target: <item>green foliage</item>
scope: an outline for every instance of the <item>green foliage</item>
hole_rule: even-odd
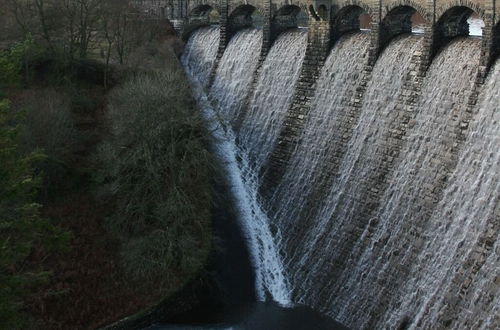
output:
[[[211,236],[210,221],[211,193],[210,180],[214,172],[213,161],[205,147],[205,130],[198,114],[186,80],[179,66],[172,66],[161,72],[139,74],[112,92],[109,104],[110,139],[100,147],[99,158],[102,169],[96,178],[99,182],[105,183],[105,194],[116,201],[116,214],[111,217],[109,222],[110,228],[123,242],[122,256],[127,273],[134,279],[144,282],[153,278],[167,281],[185,279],[200,269],[204,263],[210,248]]]
[[[24,67],[25,74],[29,76],[29,64],[38,54],[39,51],[30,35],[23,41],[16,43],[13,47],[8,50],[0,51],[0,88],[3,88],[17,86],[21,83],[22,72]]]
[[[26,156],[20,153],[16,144],[17,129],[6,124],[11,120],[9,113],[7,101],[0,101],[0,244],[0,319],[5,329],[23,328],[23,317],[20,313],[24,295],[32,288],[47,280],[49,273],[41,270],[30,269],[26,261],[35,246],[50,251],[58,250],[64,247],[68,239],[68,234],[62,232],[47,220],[40,216],[40,205],[34,202],[34,197],[40,185],[40,177],[34,173],[33,164],[43,159],[44,155],[35,152]]]

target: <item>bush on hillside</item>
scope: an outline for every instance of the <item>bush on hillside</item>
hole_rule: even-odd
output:
[[[205,133],[201,119],[195,109],[195,103],[190,93],[188,84],[179,66],[173,61],[174,65],[163,71],[138,74],[111,93],[108,112],[110,128],[110,137],[100,148],[98,156],[102,168],[97,179],[105,184],[104,194],[116,202],[116,211],[109,221],[111,231],[121,238],[123,245],[122,253],[125,269],[132,279],[143,282],[154,279],[166,285],[176,280],[182,282],[203,266],[210,248],[211,237],[210,226],[211,193],[210,180],[213,173],[213,162],[205,146]]]
[[[58,162],[67,162],[78,147],[79,136],[72,115],[71,102],[70,98],[61,91],[50,88],[45,88],[41,89],[34,89],[25,91],[15,106],[22,116],[23,125],[20,134],[21,144],[25,151],[29,151],[37,149],[42,149],[47,156]]]
[[[35,44],[32,38],[28,35],[25,40],[16,43],[9,49],[0,51],[0,89],[3,88],[17,86],[21,83],[22,71],[27,76],[29,76],[31,72],[30,64],[35,58],[39,56],[41,51]]]
[[[40,185],[40,177],[35,174],[33,164],[44,158],[43,154],[33,153],[25,155],[19,151],[16,142],[17,129],[8,125],[12,118],[8,110],[8,103],[0,100],[0,165],[0,228],[0,320],[2,320],[0,328],[11,329],[23,328],[25,324],[21,312],[24,298],[28,291],[47,280],[50,273],[37,269],[30,269],[27,263],[27,259],[30,255],[34,247],[43,248],[48,251],[64,247],[68,239],[67,234],[63,233],[47,220],[40,216],[40,205],[34,202],[36,193]]]

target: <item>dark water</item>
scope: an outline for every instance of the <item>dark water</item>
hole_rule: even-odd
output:
[[[309,330],[313,329],[318,330],[324,329],[333,330],[337,330],[348,329],[340,324],[331,319],[316,312],[309,308],[301,306],[293,307],[283,307],[271,302],[255,302],[255,303],[242,306],[231,313],[226,315],[226,319],[220,322],[216,323],[200,325],[194,324],[175,324],[152,326],[147,330],[174,329],[243,329],[274,330]]]
[[[229,192],[228,182],[216,182],[215,187],[218,196],[215,205],[213,222],[216,241],[216,254],[211,271],[215,280],[219,285],[220,296],[214,298],[214,304],[202,306],[196,310],[189,311],[182,315],[178,315],[171,323],[154,325],[145,330],[173,329],[217,329],[302,330],[337,330],[348,329],[336,321],[305,306],[281,306],[274,301],[259,302],[255,293],[255,277],[245,237],[235,217],[234,203]]]

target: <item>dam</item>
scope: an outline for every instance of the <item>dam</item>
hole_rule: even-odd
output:
[[[203,90],[231,148],[233,173],[238,179],[242,203],[243,222],[254,263],[259,299],[288,304],[304,304],[354,329],[500,329],[500,48],[500,1],[435,0],[349,1],[326,0],[168,1],[137,2],[150,12],[169,19],[187,43],[182,60],[188,74]]]

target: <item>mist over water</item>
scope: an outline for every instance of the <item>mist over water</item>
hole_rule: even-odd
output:
[[[413,106],[406,106],[419,64],[414,58],[423,48],[423,38],[418,36],[398,36],[387,46],[371,72],[365,71],[370,37],[362,32],[345,35],[334,45],[315,86],[315,96],[310,102],[310,113],[304,115],[304,128],[282,178],[271,197],[264,200],[257,194],[262,183],[259,174],[273,150],[287,112],[290,108],[308,39],[304,32],[288,31],[277,39],[259,70],[258,63],[262,32],[250,29],[236,33],[219,64],[209,98],[197,96],[215,132],[219,158],[223,160],[239,203],[239,214],[253,258],[259,299],[290,303],[303,303],[336,319],[354,329],[392,327],[431,328],[437,324],[458,328],[492,329],[499,324],[500,307],[498,273],[500,262],[499,230],[500,222],[500,135],[498,99],[500,95],[500,64],[494,67],[472,112],[468,104],[478,71],[481,39],[456,38],[435,57],[421,85],[420,95]],[[218,45],[218,29],[210,28],[195,32],[188,44],[182,61],[190,75],[206,88]],[[354,107],[351,101],[364,80],[367,86],[360,107]],[[232,130],[239,118],[239,131]]]

